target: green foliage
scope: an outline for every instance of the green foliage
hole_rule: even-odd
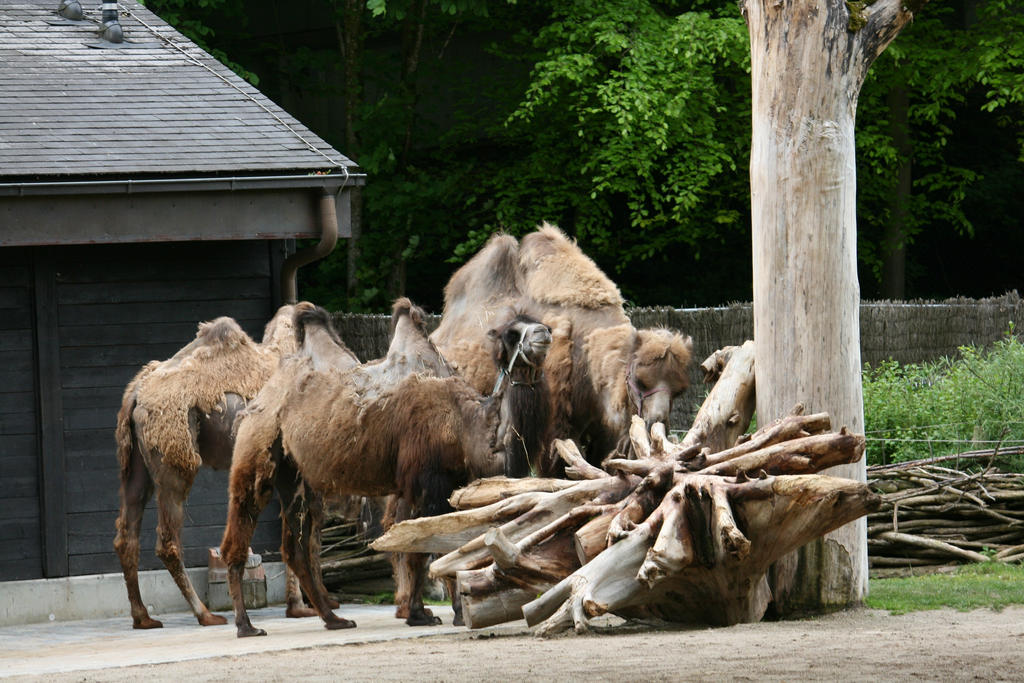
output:
[[[865,601],[868,607],[887,610],[894,614],[904,614],[908,612],[949,608],[964,611],[981,608],[999,610],[1009,605],[1024,604],[1024,566],[990,562],[962,566],[953,574],[932,574],[914,577],[870,580],[869,593]]]
[[[1024,442],[1024,343],[1011,333],[987,351],[974,347],[962,347],[958,359],[944,359],[931,363],[901,365],[893,361],[887,361],[874,368],[866,367],[863,376],[864,410],[868,441],[867,458],[870,465],[904,461]],[[1001,463],[1019,471],[1024,463],[1019,457]]]
[[[747,244],[747,162],[749,143],[749,59],[745,26],[733,2],[716,8],[699,3],[602,2],[570,0],[543,7],[513,8],[493,2],[487,12],[474,10],[457,25],[461,35],[506,26],[503,36],[484,45],[488,71],[483,79],[476,64],[453,61],[443,50],[424,50],[417,79],[449,84],[440,103],[417,91],[413,136],[420,143],[406,156],[402,148],[410,101],[402,99],[394,65],[372,75],[382,95],[366,104],[359,160],[372,179],[365,192],[367,210],[359,276],[363,286],[348,310],[383,309],[403,278],[409,287],[432,280],[434,294],[416,294],[417,299],[438,308],[440,290],[454,266],[470,257],[496,230],[522,235],[547,219],[568,231],[607,271],[618,274],[637,262],[665,261],[681,248],[697,257],[734,240]],[[426,41],[454,30],[443,10],[425,18]],[[652,304],[649,290],[626,287],[626,294]],[[408,12],[392,1],[386,7],[391,22]],[[337,265],[324,264],[316,279],[325,281]]]
[[[946,231],[973,236],[976,222],[988,220],[980,211],[968,212],[965,202],[968,196],[991,192],[997,177],[986,179],[983,172],[1006,173],[991,167],[994,160],[963,154],[957,144],[965,129],[976,127],[1002,128],[1017,139],[1018,153],[1024,152],[1024,127],[1021,123],[1024,100],[1024,17],[1019,0],[1007,0],[979,5],[978,17],[966,20],[962,5],[946,0],[933,0],[872,65],[859,97],[856,137],[858,161],[858,258],[875,280],[880,282],[884,257],[891,246],[883,242],[884,228],[894,219],[896,178],[901,165],[910,164],[913,176],[913,191],[901,207],[906,217],[904,246],[915,245],[925,232]],[[893,127],[900,117],[889,97],[902,88],[909,96],[906,131],[910,141],[908,150],[898,148]],[[910,281],[914,280],[914,254],[910,252]]]
[[[454,267],[472,255],[495,230],[524,234],[544,219],[561,225],[618,282],[627,298],[637,304],[710,305],[750,298],[749,202],[750,88],[748,31],[733,0],[555,0],[549,3],[465,0],[367,0],[362,10],[362,60],[352,144],[347,136],[339,31],[350,4],[295,2],[270,17],[237,0],[147,0],[149,6],[238,72],[260,85],[264,92],[368,171],[356,292],[346,294],[347,255],[343,245],[317,266],[300,270],[300,289],[333,308],[361,311],[383,311],[400,291],[439,311],[441,290]],[[900,161],[911,160],[915,183],[907,204],[906,244],[915,245],[945,234],[983,237],[997,244],[1014,238],[1021,211],[1016,189],[1024,175],[1016,147],[1004,154],[1006,137],[1023,139],[1024,0],[997,0],[979,5],[977,21],[964,23],[962,8],[948,0],[934,0],[874,63],[858,101],[858,248],[866,296],[881,272],[884,230],[894,217],[893,193]],[[900,86],[908,89],[910,150],[897,149],[888,94]],[[936,279],[911,253],[908,278]],[[960,288],[957,294],[986,294],[997,290]],[[936,295],[909,287],[911,295]]]
[[[258,75],[232,59],[225,51],[211,45],[217,34],[211,25],[210,16],[231,17],[233,21],[243,22],[245,15],[242,3],[237,0],[139,0],[149,10],[156,14],[241,77],[255,86],[259,85]]]
[[[545,183],[555,187],[554,196],[545,197],[540,214],[535,202],[523,203],[519,192],[496,196],[494,227],[511,226],[515,231],[532,228],[541,217],[560,222],[601,258],[613,256],[617,268],[664,253],[669,244],[683,244],[698,252],[703,241],[745,229],[741,222],[749,139],[749,56],[745,25],[733,3],[719,9],[701,9],[689,3],[675,3],[668,9],[648,2],[572,0],[555,4],[552,21],[539,32],[533,46],[546,51],[532,69],[529,87],[507,124],[512,134],[530,142],[529,159],[500,174],[495,188],[519,188],[527,192]]]

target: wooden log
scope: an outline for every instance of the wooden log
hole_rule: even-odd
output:
[[[581,564],[585,564],[594,558],[608,546],[608,531],[613,520],[618,514],[618,510],[614,509],[592,519],[580,527],[574,534],[574,546],[577,552],[577,556]]]
[[[1006,558],[1022,553],[1024,553],[1024,544],[1008,547],[996,553],[995,557],[993,558],[1001,561],[1006,561]]]
[[[573,482],[554,478],[510,478],[499,476],[479,479],[462,488],[455,491],[448,501],[456,511],[483,507],[523,493],[534,492],[553,492],[569,488]],[[602,476],[609,476],[604,472]]]
[[[634,459],[641,460],[647,460],[652,458],[652,449],[648,429],[643,418],[636,415],[632,416],[628,433],[630,441],[632,445],[632,455]]]
[[[986,449],[935,457],[922,460],[884,465],[877,465],[868,468],[868,476],[873,477],[885,473],[920,467],[926,464],[959,460],[977,460],[992,459],[997,456],[1024,455],[1024,446],[1014,446],[1012,447],[1003,447],[996,449]]]
[[[949,560],[937,559],[929,559],[898,557],[890,557],[874,555],[869,555],[869,562],[871,567],[908,567],[931,566],[946,566]]]
[[[651,457],[657,460],[664,460],[673,457],[673,453],[676,445],[672,443],[666,431],[666,427],[663,423],[657,422],[651,426],[650,432],[651,450]]]
[[[837,465],[858,462],[866,448],[864,436],[842,431],[840,433],[824,434],[794,439],[777,444],[701,469],[702,474],[726,476],[734,476],[740,472],[755,473],[762,470],[770,475],[815,472]]]
[[[712,453],[732,447],[749,426],[754,409],[754,359],[755,351],[753,341],[747,341],[741,346],[729,350],[727,363],[721,371],[720,376],[699,410],[690,428],[679,444],[679,451],[698,444]],[[720,356],[714,362],[715,367],[722,361]]]
[[[535,544],[527,549],[524,542],[514,543],[495,528],[488,533],[492,555],[497,550],[494,563],[484,568],[456,572],[456,589],[460,595],[464,620],[468,628],[480,628],[522,618],[521,607],[549,589],[565,576],[579,568],[573,549],[571,529],[564,528],[540,544]]]
[[[818,413],[806,416],[802,414],[804,407],[798,403],[789,415],[761,428],[749,439],[731,448],[708,455],[704,464],[704,468],[727,461],[782,442],[825,432],[831,428],[828,413]]]
[[[684,505],[686,499],[681,485],[666,495],[660,507],[659,514],[662,520],[656,539],[647,553],[637,573],[637,579],[649,588],[665,577],[679,572],[694,562],[695,556],[693,533],[687,521]]]
[[[580,452],[572,440],[555,439],[552,445],[555,451],[566,464],[565,471],[568,478],[573,480],[586,479],[599,479],[609,476],[607,472],[589,463]]]
[[[522,606],[534,598],[546,589],[522,588],[502,576],[497,575],[492,566],[480,569],[457,571],[456,576],[456,588],[460,598],[464,623],[468,629],[477,629],[517,620],[522,618]]]
[[[643,479],[623,502],[620,511],[612,519],[607,532],[609,542],[614,542],[628,535],[641,521],[645,519],[658,507],[665,492],[672,486],[674,467],[672,463],[663,463]]]
[[[766,478],[738,484],[729,491],[730,506],[737,519],[744,519],[744,536],[750,540],[749,554],[743,558],[727,559],[712,567],[695,564],[685,571],[662,580],[651,589],[659,597],[649,603],[651,613],[664,619],[721,625],[760,620],[772,596],[764,576],[774,560],[813,539],[854,519],[878,504],[879,498],[863,485],[849,480],[817,475],[791,475]]]
[[[764,574],[775,559],[879,505],[880,498],[861,483],[824,476],[796,475],[730,482],[718,482],[728,496],[717,501],[745,521],[746,536],[750,541],[749,552],[743,556],[722,551],[722,562],[695,561],[701,554],[697,544],[714,545],[697,539],[698,526],[702,538],[714,539],[722,519],[709,512],[716,499],[707,492],[702,475],[679,474],[680,479],[697,478],[691,489],[695,494],[672,495],[645,522],[540,597],[522,608],[528,624],[540,624],[538,634],[550,634],[573,626],[578,632],[587,629],[587,620],[605,612],[629,614],[638,608],[666,619],[717,624],[728,624],[761,619],[771,597]],[[674,561],[645,565],[651,546],[664,538],[664,557]],[[676,525],[685,520],[694,550],[688,557],[681,536],[673,533],[670,523]],[[691,515],[695,495],[704,514]],[[684,515],[673,512],[683,504]]]
[[[990,559],[982,554],[960,548],[948,543],[913,535],[894,532],[884,532],[878,536],[882,539],[937,551],[974,562],[986,562]]]
[[[529,626],[536,626],[544,622],[535,632],[538,636],[551,635],[571,627],[582,633],[588,629],[587,618],[606,613],[609,604],[621,608],[641,603],[647,591],[646,587],[636,579],[637,570],[643,561],[651,541],[649,529],[644,528],[615,544],[537,598],[522,607],[522,613]]]
[[[525,505],[516,505],[521,514],[500,524],[502,532],[514,541],[518,541],[545,527],[580,505],[616,502],[630,492],[630,480],[619,477],[609,477],[603,479],[578,481],[571,487],[558,492],[522,494],[506,502],[511,503],[524,499]],[[429,570],[434,577],[455,576],[455,572],[475,567],[482,563],[486,563],[490,557],[484,543],[483,535],[489,527],[499,523],[495,521],[481,530],[479,526],[474,528],[478,531],[478,535],[433,562]],[[456,512],[428,519],[438,520],[460,514]],[[409,536],[421,533],[423,529],[409,530]]]
[[[664,461],[651,458],[636,459],[614,458],[608,458],[603,461],[602,465],[607,471],[636,476],[641,478],[649,475],[654,471],[667,465]]]
[[[918,497],[910,497],[898,500],[899,506],[912,506],[917,507],[945,503],[953,503],[960,502],[964,497],[955,493],[944,492],[940,494],[923,495]],[[1024,491],[992,491],[990,494],[992,501],[1004,502],[1019,501],[1024,501]],[[883,496],[884,502],[892,502],[890,495]]]

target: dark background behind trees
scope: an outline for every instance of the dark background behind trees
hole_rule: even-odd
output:
[[[370,177],[355,208],[362,234],[356,251],[342,243],[329,258],[300,272],[302,296],[337,310],[385,310],[393,297],[403,293],[439,312],[442,289],[452,271],[498,229],[521,235],[546,219],[572,234],[636,305],[705,306],[751,299],[749,190],[750,98],[748,38],[737,5],[731,1],[565,0],[511,3],[473,0],[298,0],[288,3],[230,0],[147,0],[148,6],[258,85],[262,91],[363,167]],[[1024,231],[1019,230],[1024,206],[1024,3],[1020,0],[933,0],[873,66],[857,107],[859,279],[863,298],[934,298],[999,294],[1024,284]]]

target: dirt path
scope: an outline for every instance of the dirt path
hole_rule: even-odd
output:
[[[255,681],[318,680],[396,681],[414,679],[420,681],[552,681],[767,680],[1024,681],[1024,606],[999,611],[979,610],[967,613],[945,610],[893,616],[881,611],[862,609],[807,620],[743,625],[716,629],[649,630],[626,626],[605,633],[540,640],[523,633],[483,636],[469,632],[397,641],[329,646],[39,677],[25,680],[68,681],[105,681],[174,680],[187,682],[237,680]]]

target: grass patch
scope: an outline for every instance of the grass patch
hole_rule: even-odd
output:
[[[866,605],[871,608],[888,610],[891,614],[903,614],[907,612],[948,608],[964,611],[980,608],[988,608],[999,610],[1008,605],[1024,604],[1024,566],[992,562],[966,565],[952,574],[936,574],[904,578],[872,579]]]

